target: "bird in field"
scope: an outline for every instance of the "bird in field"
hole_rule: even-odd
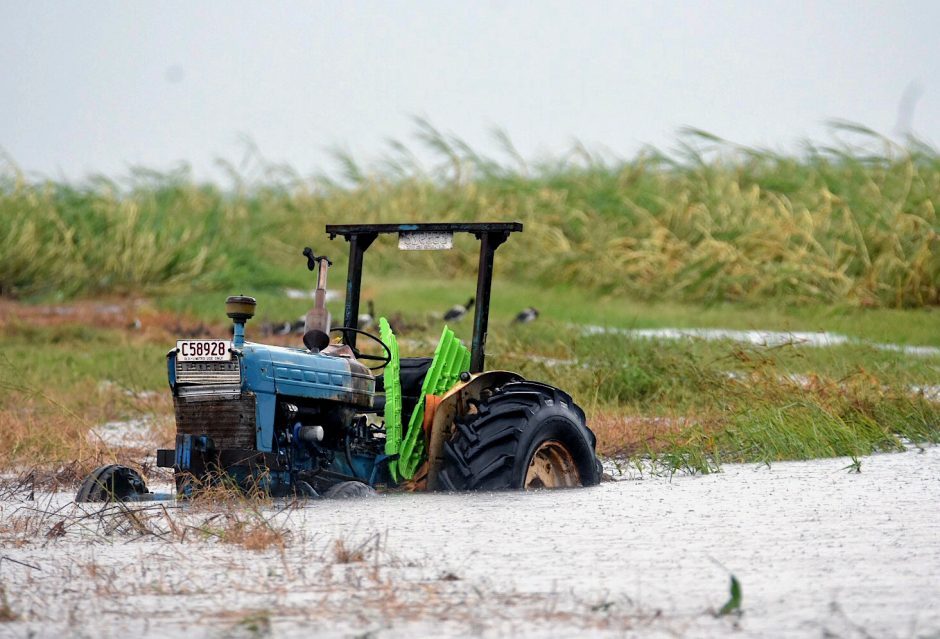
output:
[[[209,327],[200,322],[197,326],[189,325],[184,325],[177,321],[175,327],[170,331],[179,338],[196,338],[211,337],[212,333]]]
[[[464,306],[456,305],[446,311],[443,317],[444,321],[459,321],[465,316],[472,307],[475,301],[472,296]]]
[[[305,318],[302,317],[292,322],[290,321],[279,322],[274,329],[274,334],[279,335],[288,335],[293,333],[302,334],[305,324]]]
[[[358,319],[358,328],[361,330],[367,330],[371,328],[375,325],[375,313],[373,301],[369,300],[367,303],[368,309],[368,313],[359,314]]]
[[[539,311],[533,307],[527,307],[518,313],[512,321],[512,324],[520,324],[533,322],[539,315]]]
[[[420,332],[427,329],[427,325],[417,320],[406,318],[401,312],[397,312],[387,319],[387,320],[393,332],[397,335],[403,335],[412,332]]]

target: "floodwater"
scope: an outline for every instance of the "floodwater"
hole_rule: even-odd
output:
[[[629,329],[591,325],[579,326],[584,334],[591,335],[615,334],[647,339],[671,340],[690,339],[698,339],[708,341],[733,341],[757,346],[774,347],[788,344],[821,348],[845,345],[865,345],[878,350],[897,352],[911,356],[933,357],[940,356],[940,347],[930,346],[874,342],[849,337],[838,333],[826,332],[751,330],[684,328]]]
[[[940,447],[861,458],[857,474],[847,459],[781,463],[772,466],[728,465],[715,475],[660,477],[625,468],[618,479],[595,488],[551,492],[484,494],[394,494],[358,501],[316,501],[301,508],[267,512],[272,521],[294,532],[284,549],[253,551],[211,541],[173,542],[70,530],[64,536],[18,544],[4,532],[0,577],[10,609],[20,620],[0,624],[0,636],[48,635],[118,637],[185,635],[189,637],[258,636],[532,636],[937,637],[940,623]],[[728,599],[731,573],[742,585],[741,614],[714,616]],[[0,501],[0,523],[9,524],[29,502]],[[363,551],[364,561],[339,563],[335,542]],[[67,496],[38,497],[41,509],[50,510],[68,502]]]

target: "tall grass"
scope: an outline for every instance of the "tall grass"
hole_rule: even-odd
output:
[[[650,148],[631,159],[605,158],[578,146],[567,155],[536,164],[526,163],[503,133],[498,136],[506,151],[506,163],[480,154],[461,141],[420,122],[416,142],[439,163],[424,169],[406,144],[393,143],[389,154],[373,167],[363,166],[347,155],[338,154],[339,176],[302,178],[286,168],[266,166],[259,177],[247,178],[228,166],[232,184],[225,188],[195,182],[186,169],[166,174],[138,171],[119,182],[99,176],[78,184],[31,180],[12,168],[0,177],[0,293],[14,295],[124,293],[176,285],[208,288],[294,284],[305,281],[296,256],[303,244],[322,244],[324,223],[413,221],[520,220],[527,229],[500,258],[500,272],[521,280],[540,283],[569,283],[600,292],[697,302],[784,300],[789,303],[836,302],[867,306],[916,307],[940,304],[940,154],[914,139],[900,146],[858,126],[834,125],[835,134],[852,139],[829,146],[807,144],[802,154],[789,155],[741,147],[697,131],[683,132],[677,152],[667,154]],[[411,255],[407,261],[379,243],[369,254],[384,270],[414,274],[432,267],[448,276],[471,266],[475,253],[452,251],[444,259]]]

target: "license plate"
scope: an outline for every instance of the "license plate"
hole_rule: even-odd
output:
[[[179,340],[176,347],[177,353],[177,361],[229,361],[233,358],[230,351],[231,345],[231,341],[225,340]]]
[[[404,231],[399,234],[399,250],[445,250],[452,249],[453,245],[453,233],[447,232],[408,232]]]

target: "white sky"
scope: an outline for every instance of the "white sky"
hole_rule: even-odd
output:
[[[940,1],[829,2],[760,1],[644,2],[157,2],[24,2],[0,0],[0,145],[22,168],[51,176],[80,177],[89,172],[122,173],[131,163],[164,169],[184,159],[202,176],[213,175],[213,157],[240,160],[247,135],[268,160],[288,162],[304,175],[330,166],[328,149],[338,145],[365,159],[381,154],[386,138],[407,139],[414,130],[411,115],[421,115],[483,150],[495,150],[489,130],[504,127],[526,157],[568,149],[573,139],[629,156],[645,142],[669,148],[679,127],[691,125],[742,143],[788,148],[803,137],[826,140],[822,123],[831,117],[856,121],[886,133],[895,133],[903,94],[919,95],[911,120],[914,131],[932,142],[940,142]]]

